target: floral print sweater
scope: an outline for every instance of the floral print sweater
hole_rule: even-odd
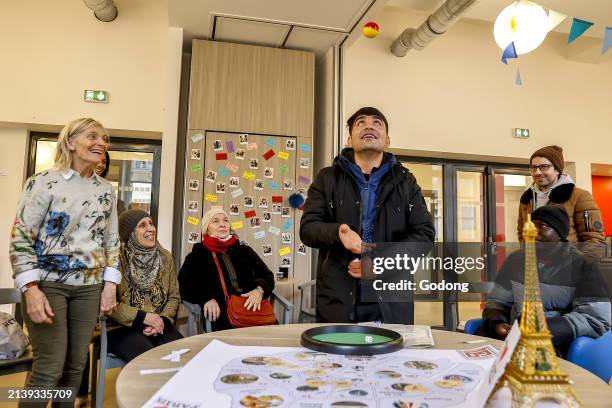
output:
[[[111,184],[94,173],[93,177],[83,178],[74,170],[68,169],[64,170],[52,169],[34,175],[27,180],[18,205],[17,214],[11,233],[10,248],[10,255],[16,286],[20,288],[32,281],[51,281],[74,285],[87,285],[99,283],[103,280],[119,283],[122,279],[118,269],[119,258],[118,222],[115,197]]]

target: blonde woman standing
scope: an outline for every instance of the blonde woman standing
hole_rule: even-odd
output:
[[[16,286],[22,290],[25,320],[32,344],[34,357],[32,371],[27,387],[79,387],[88,347],[99,313],[109,314],[116,308],[116,286],[121,280],[118,264],[119,243],[115,195],[110,183],[97,175],[94,170],[105,154],[109,141],[108,133],[100,123],[91,118],[82,118],[69,122],[60,133],[55,154],[55,168],[33,175],[27,180],[18,205],[17,214],[11,235],[10,254]]]

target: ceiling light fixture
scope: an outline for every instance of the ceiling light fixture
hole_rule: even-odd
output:
[[[549,17],[543,7],[533,2],[521,0],[523,1],[516,1],[501,11],[495,21],[493,32],[496,43],[503,51],[513,41],[517,55],[524,54],[536,49],[545,39],[550,27]]]

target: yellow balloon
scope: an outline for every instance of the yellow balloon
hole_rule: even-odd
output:
[[[375,28],[367,27],[367,26],[363,28],[363,33],[365,37],[370,38],[375,38],[378,34],[378,30],[374,29]]]

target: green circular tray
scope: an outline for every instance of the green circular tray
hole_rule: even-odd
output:
[[[376,327],[356,325],[329,325],[308,329],[302,333],[300,342],[302,346],[313,350],[333,354],[356,355],[370,355],[390,353],[399,350],[403,348],[403,339],[400,334],[392,330]]]

